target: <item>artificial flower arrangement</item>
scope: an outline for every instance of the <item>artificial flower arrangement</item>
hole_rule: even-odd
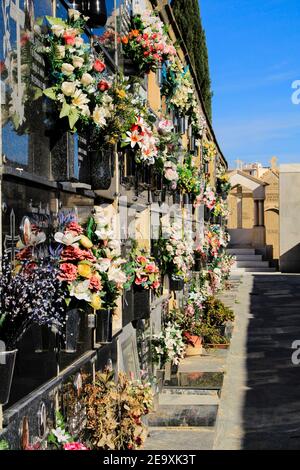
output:
[[[0,279],[0,296],[1,300],[0,327],[0,340],[4,342],[7,350],[13,350],[23,336],[33,324],[45,325],[51,328],[54,326],[57,333],[62,335],[65,323],[65,315],[64,292],[61,282],[57,279],[57,270],[48,261],[44,260],[39,263],[26,260],[13,266],[7,257],[3,257],[2,261]]]
[[[100,270],[95,256],[92,250],[94,244],[87,235],[83,227],[76,221],[76,217],[72,214],[66,214],[60,213],[58,221],[58,230],[54,235],[54,243],[51,251],[54,259],[56,259],[59,266],[59,280],[64,284],[69,295],[66,298],[66,303],[70,308],[75,307],[79,307],[85,309],[87,304],[97,311],[101,308],[103,292],[103,287],[101,279]]]
[[[56,412],[55,418],[56,424],[55,428],[52,429],[48,436],[47,440],[50,446],[51,451],[52,450],[80,451],[85,451],[90,450],[88,447],[75,437],[68,432],[64,417],[60,412]]]
[[[152,341],[153,361],[159,364],[161,368],[168,362],[174,365],[178,365],[184,356],[185,348],[185,344],[183,338],[182,330],[180,326],[175,322],[169,321],[165,326],[163,330],[157,335],[153,335]]]
[[[158,150],[157,146],[158,142],[153,129],[151,123],[147,122],[147,118],[141,115],[136,115],[134,121],[131,125],[129,130],[123,135],[122,144],[123,147],[130,146],[131,149],[135,150],[135,158],[138,163],[144,163],[148,165],[153,165],[158,155]]]
[[[212,161],[213,161],[217,154],[217,151],[216,146],[214,142],[205,140],[202,145],[202,148],[203,162],[208,163]]]
[[[147,436],[147,429],[145,425],[142,421],[143,416],[147,415],[152,410],[153,404],[153,394],[151,385],[137,380],[130,380],[124,373],[120,373],[115,381],[115,372],[107,370],[102,373],[97,373],[94,382],[91,376],[83,376],[84,381],[80,397],[72,385],[68,391],[69,413],[71,408],[75,409],[78,405],[78,400],[82,407],[86,410],[86,424],[79,434],[80,441],[85,443],[91,450],[135,450],[140,448],[144,443]]]
[[[217,201],[213,210],[213,215],[217,217],[219,216],[227,220],[230,214],[228,203],[221,198],[217,198]]]
[[[121,38],[124,53],[127,58],[131,59],[138,68],[141,73],[148,73],[151,71],[155,72],[165,61],[173,61],[176,54],[176,50],[169,40],[165,26],[158,16],[147,10],[145,10],[140,13],[133,16],[132,21],[132,28],[129,33]]]
[[[200,106],[196,98],[194,90],[194,86],[191,74],[188,67],[184,69],[180,68],[176,63],[170,63],[164,74],[163,81],[162,94],[166,96],[168,105],[173,109],[175,109],[181,117],[189,116],[190,121],[195,135],[198,139],[201,138],[207,125],[206,120],[200,110]]]
[[[78,128],[85,127],[92,125],[97,129],[104,128],[113,111],[112,99],[108,92],[111,85],[110,80],[106,74],[106,67],[101,56],[96,56],[90,45],[85,43],[82,36],[87,19],[76,10],[68,9],[68,20],[46,16],[50,31],[42,37],[44,45],[43,51],[49,68],[49,78],[52,86],[44,90],[44,94],[56,103],[59,113],[59,117],[68,119],[70,130],[74,131]]]
[[[224,194],[228,195],[231,189],[231,185],[228,176],[229,175],[223,174],[219,176],[218,175],[216,184],[218,192],[220,192],[223,194]]]
[[[194,203],[195,207],[200,206],[198,205],[204,204],[207,208],[208,209],[212,211],[215,207],[217,202],[217,196],[213,188],[208,184],[200,184],[199,194],[196,195],[196,198]]]
[[[162,229],[161,238],[156,242],[159,261],[161,268],[162,274],[169,274],[176,279],[186,279],[189,271],[192,267],[194,262],[193,251],[193,242],[186,232],[185,234],[181,224],[175,222],[162,225]]]
[[[177,169],[178,162],[181,157],[180,135],[174,132],[174,126],[172,121],[162,118],[158,123],[157,128],[158,150],[158,157],[156,160],[156,168],[163,176],[165,182],[171,190],[176,190],[179,177]]]
[[[87,234],[94,244],[93,250],[96,260],[96,266],[100,276],[102,287],[102,293],[101,300],[102,308],[109,309],[115,309],[117,300],[122,296],[124,286],[127,281],[127,278],[125,266],[126,260],[122,259],[120,255],[120,242],[116,239],[114,229],[113,218],[106,215],[105,210],[101,208],[96,208],[93,215],[90,218],[87,225]]]
[[[193,157],[189,154],[185,159],[182,165],[178,165],[177,169],[179,177],[177,187],[184,193],[191,194],[195,196],[199,195],[201,185],[200,180],[200,176],[198,170],[193,163]]]
[[[138,289],[152,290],[153,292],[157,293],[161,285],[160,273],[159,268],[156,264],[155,259],[149,256],[149,254],[134,247],[129,255],[129,260],[126,265],[125,269],[127,274],[128,286],[132,285]]]

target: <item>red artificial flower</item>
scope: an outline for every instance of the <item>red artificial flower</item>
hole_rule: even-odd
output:
[[[62,263],[60,266],[60,273],[58,277],[61,281],[73,282],[77,277],[77,267],[71,263]]]
[[[66,45],[71,45],[71,46],[75,45],[75,34],[65,33],[64,32],[63,37],[65,41]]]
[[[147,273],[153,273],[157,272],[157,266],[156,268],[155,264],[149,264],[145,266],[145,269]]]
[[[24,260],[29,259],[32,257],[32,247],[27,247],[23,249],[18,253],[16,255],[16,259],[20,260]]]
[[[131,133],[132,132],[138,131],[140,129],[139,125],[135,124],[134,123],[131,127],[130,131],[131,129]]]
[[[63,447],[64,450],[73,451],[85,451],[89,450],[87,447],[79,442],[72,442],[70,443],[65,443]]]
[[[103,80],[101,80],[98,84],[98,89],[102,92],[103,92],[107,91],[110,87],[109,83],[107,81]]]
[[[147,57],[151,54],[150,53],[149,51],[145,51],[144,54],[145,57]]]
[[[151,287],[153,289],[158,289],[160,286],[160,281],[157,281],[153,282],[153,283]]]
[[[145,256],[138,256],[137,258],[137,262],[142,264],[146,264],[148,260],[147,259]]]
[[[106,65],[99,59],[96,59],[94,63],[93,67],[95,71],[101,73],[106,69]]]

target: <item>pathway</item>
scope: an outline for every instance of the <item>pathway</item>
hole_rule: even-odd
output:
[[[216,426],[214,449],[300,449],[300,366],[293,365],[291,358],[293,351],[291,347],[293,341],[300,340],[300,275],[284,275],[276,273],[245,274],[238,295],[238,313],[227,364]]]

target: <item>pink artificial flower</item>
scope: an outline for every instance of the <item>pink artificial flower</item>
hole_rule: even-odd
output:
[[[97,59],[96,59],[93,65],[94,70],[97,72],[102,73],[106,68],[106,66],[101,60]]]
[[[153,288],[151,289],[158,289],[160,286],[160,281],[156,281],[154,282],[153,283],[151,287]]]
[[[89,450],[86,446],[79,442],[72,442],[70,443],[65,443],[63,447],[64,450],[73,451],[85,451]]]
[[[148,260],[147,259],[146,257],[142,256],[138,256],[137,258],[137,262],[142,264],[146,264]]]
[[[90,279],[89,286],[90,289],[93,290],[97,291],[101,290],[102,286],[101,282],[98,276],[93,275]]]
[[[71,263],[62,263],[60,266],[60,273],[58,277],[58,279],[62,281],[73,282],[77,277],[77,267]]]
[[[79,235],[83,233],[83,228],[76,222],[71,222],[71,223],[67,225],[66,230],[70,232],[75,235]]]
[[[194,316],[195,313],[194,308],[192,305],[188,305],[185,310],[185,314],[188,316],[192,316],[190,317]]]
[[[145,269],[147,273],[156,273],[158,268],[154,265],[156,264],[149,264],[145,266]]]

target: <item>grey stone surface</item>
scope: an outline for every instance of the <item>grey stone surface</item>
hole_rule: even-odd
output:
[[[214,449],[300,449],[300,366],[292,365],[292,342],[300,338],[300,275],[280,275],[275,273],[262,275],[245,275],[238,297],[239,303],[235,308],[237,319],[227,363],[227,371],[225,375],[216,427]]]
[[[298,188],[300,187],[300,164],[294,164],[290,165],[281,165],[280,168],[280,270],[283,272],[300,272],[300,192]]]
[[[214,435],[214,429],[205,427],[197,428],[178,428],[166,427],[162,428],[158,427],[149,428],[149,436],[143,449],[146,450],[211,450],[213,445]]]

